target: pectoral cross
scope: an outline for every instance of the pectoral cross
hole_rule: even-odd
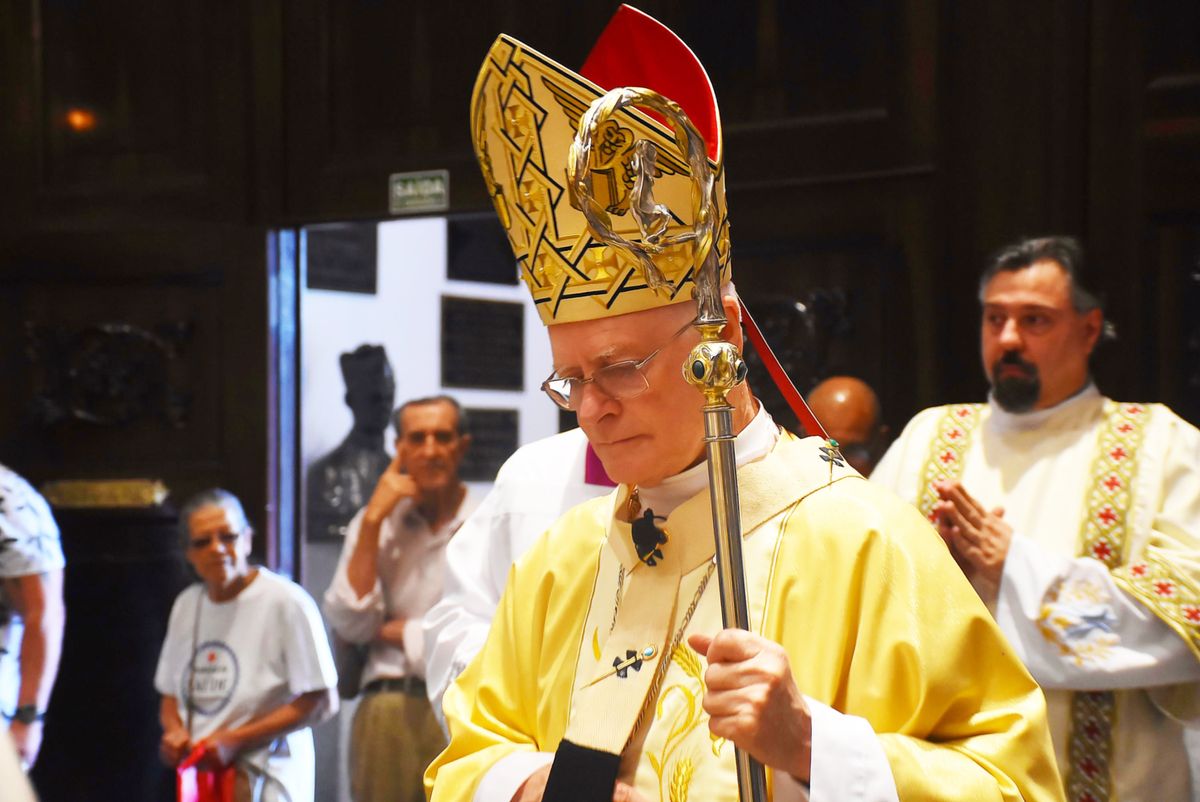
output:
[[[631,668],[635,671],[639,671],[644,661],[652,660],[657,653],[655,646],[649,645],[638,651],[626,650],[625,658],[616,657],[613,661],[613,668],[580,687],[579,690],[589,687],[616,674],[617,678],[625,678]]]
[[[820,447],[821,459],[829,463],[830,477],[830,482],[832,482],[834,464],[843,468],[845,464],[844,459],[840,451],[840,446],[837,440],[830,438],[827,441],[827,446]]]

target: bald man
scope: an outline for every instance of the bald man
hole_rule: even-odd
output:
[[[873,389],[860,379],[848,376],[832,376],[819,383],[807,397],[808,404],[831,438],[837,441],[842,453],[850,464],[864,476],[869,476],[880,454],[888,429],[880,420],[880,404]]]

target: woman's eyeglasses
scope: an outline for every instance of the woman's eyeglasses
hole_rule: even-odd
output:
[[[227,532],[221,532],[215,535],[206,535],[189,538],[189,548],[197,550],[203,549],[210,546],[215,536],[222,546],[227,546],[235,544],[241,536],[241,533]]]

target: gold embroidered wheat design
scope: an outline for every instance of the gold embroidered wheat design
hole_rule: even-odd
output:
[[[673,653],[672,658],[681,668],[687,675],[703,685],[702,670],[699,659],[694,651],[686,644],[680,643],[675,649]]]
[[[694,764],[690,758],[685,757],[675,762],[669,788],[669,802],[687,802],[690,784],[694,770]]]

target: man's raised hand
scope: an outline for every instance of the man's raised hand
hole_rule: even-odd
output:
[[[375,524],[381,523],[402,499],[417,497],[419,490],[413,478],[404,471],[401,454],[397,453],[378,481],[364,512],[364,519]]]

